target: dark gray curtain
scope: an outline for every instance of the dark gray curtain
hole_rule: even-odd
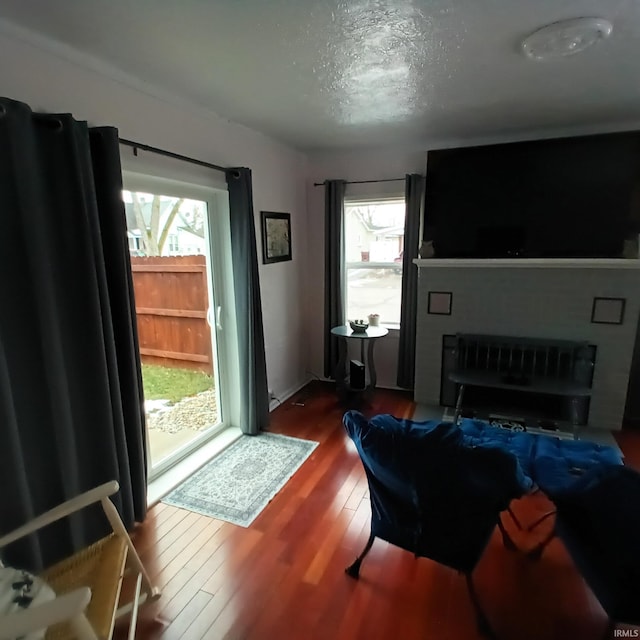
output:
[[[345,322],[343,305],[344,297],[344,279],[345,275],[344,258],[344,197],[346,184],[344,180],[326,180],[325,185],[325,286],[324,309],[324,377],[329,378],[333,377],[335,368],[339,357],[337,339],[330,333],[332,328]]]
[[[418,257],[418,253],[420,242],[419,238],[424,184],[424,177],[418,174],[407,174],[405,181],[405,197],[406,205],[401,302],[401,323],[400,327],[397,378],[397,383],[399,387],[412,389],[414,385],[415,365],[418,269],[412,261]]]
[[[229,196],[232,256],[240,370],[241,428],[244,434],[254,435],[269,425],[269,401],[259,276],[255,232],[251,170],[247,168],[234,168],[226,172]]]
[[[144,519],[146,511],[146,467],[143,399],[131,275],[128,253],[117,130],[110,128],[91,129],[68,114],[50,115],[34,114],[26,104],[0,98],[0,195],[3,243],[0,255],[0,449],[3,459],[0,468],[0,530],[5,533],[59,503],[111,479],[117,480],[122,488],[114,500],[127,526]],[[110,529],[98,509],[52,526],[40,534],[7,550],[5,561],[35,570],[99,538]]]

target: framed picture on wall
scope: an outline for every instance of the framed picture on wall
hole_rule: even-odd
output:
[[[591,322],[601,324],[614,324],[619,325],[623,324],[626,300],[623,298],[595,297],[593,300]]]
[[[452,309],[452,292],[434,291],[428,291],[428,307],[427,311],[429,314],[442,315],[451,315]]]
[[[262,233],[263,263],[267,264],[291,260],[292,258],[291,233],[290,214],[288,213],[261,211]]]

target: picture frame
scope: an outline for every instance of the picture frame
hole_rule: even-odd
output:
[[[593,302],[591,318],[591,323],[620,325],[623,324],[626,302],[626,298],[594,297]]]
[[[452,311],[452,292],[440,291],[428,291],[428,308],[427,310],[428,314],[441,315],[451,315]]]
[[[292,260],[291,227],[291,217],[289,213],[261,211],[263,263],[268,264]]]

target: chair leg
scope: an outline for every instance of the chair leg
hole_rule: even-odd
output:
[[[544,550],[555,536],[556,535],[555,526],[547,535],[543,540],[534,547],[527,553],[527,557],[531,559],[536,561],[540,559],[542,555]]]
[[[504,547],[510,551],[517,551],[519,550],[506,530],[500,516],[498,518],[498,527],[501,533]]]
[[[359,575],[360,566],[365,556],[367,555],[371,548],[375,538],[375,534],[371,533],[367,542],[363,550],[353,563],[353,564],[346,568],[345,571],[349,576],[355,579],[358,579]]]
[[[550,517],[556,514],[556,510],[554,509],[544,514],[537,519],[527,527],[527,531],[530,532],[534,529],[545,520]]]
[[[492,640],[498,640],[480,604],[473,582],[472,577],[470,573],[465,573],[465,577],[470,599],[473,605],[476,615],[478,631],[484,636]]]
[[[133,566],[138,573],[142,575],[142,586],[146,596],[145,601],[156,601],[160,596],[160,590],[151,583],[151,579],[142,563],[140,558],[118,513],[112,502],[107,498],[103,498],[101,501],[103,509],[115,533],[121,537],[126,543],[128,548],[127,561],[129,566]]]
[[[453,421],[452,425],[458,425],[458,424],[462,410],[462,405],[464,394],[465,389],[465,385],[461,384],[459,388],[456,404],[455,408]]]
[[[507,511],[513,521],[519,530],[522,530],[522,525],[511,508],[510,505],[507,509]]]

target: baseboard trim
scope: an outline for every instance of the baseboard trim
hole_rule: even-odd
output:
[[[288,389],[279,395],[278,394],[277,399],[271,400],[269,406],[269,411],[271,412],[279,406],[283,404],[308,384],[316,378],[309,376],[304,379],[306,380],[296,383]]]

